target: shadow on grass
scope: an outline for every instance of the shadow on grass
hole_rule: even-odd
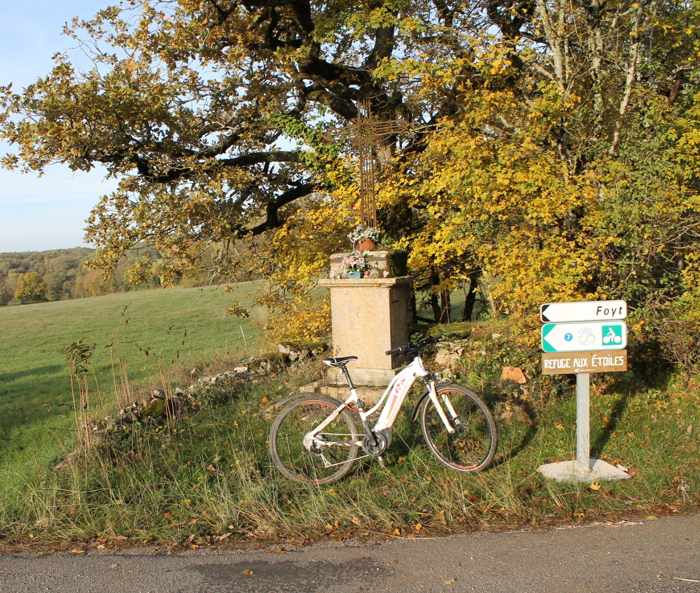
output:
[[[616,401],[608,417],[609,419],[602,431],[596,439],[591,445],[590,454],[592,458],[599,458],[612,436],[617,429],[618,425],[628,406],[633,393],[632,389],[628,389]]]
[[[618,375],[608,387],[608,391],[614,393],[620,392],[621,394],[615,402],[608,416],[608,420],[596,439],[591,445],[591,457],[599,458],[613,435],[616,431],[631,401],[637,394],[650,388],[666,391],[673,372],[672,367],[658,363],[654,365],[646,365],[641,369],[637,368],[635,373],[626,373]]]
[[[68,413],[70,402],[69,380],[64,374],[65,367],[58,365],[47,366],[0,374],[0,432],[4,437],[0,450],[6,449],[15,445],[11,435],[18,430],[38,430],[48,419]]]
[[[506,451],[501,453],[505,439],[508,433],[504,428],[504,423],[500,421],[495,413],[494,417],[499,435],[499,447],[495,458],[489,469],[497,467],[507,462],[512,460],[525,450],[533,440],[537,433],[539,426],[539,420],[538,415],[533,405],[527,401],[510,397],[506,394],[500,393],[492,393],[485,396],[492,414],[500,404],[502,406],[509,405],[517,411],[513,413],[519,413],[524,420],[526,427],[522,436],[518,435],[515,436],[515,442],[511,441],[512,446]]]
[[[513,459],[529,446],[536,434],[539,426],[538,416],[535,409],[529,402],[514,398],[502,393],[487,393],[484,398],[495,419],[498,433],[499,445],[495,459],[486,471]],[[398,424],[393,432],[393,438],[390,448],[390,454],[398,458],[407,455],[412,449],[425,445],[419,420],[412,421],[413,408]],[[516,422],[508,425],[515,430],[504,430],[504,426],[497,416],[496,410],[499,405],[508,405],[515,410],[513,416],[520,416],[523,422]],[[512,445],[506,452],[502,452],[502,444],[508,440]],[[521,434],[513,434],[513,432],[519,432],[516,427],[524,423],[526,427]]]
[[[6,383],[15,381],[19,379],[31,377],[31,378],[44,376],[45,375],[55,375],[66,369],[64,365],[49,365],[47,366],[39,367],[13,372],[0,374],[0,386]]]

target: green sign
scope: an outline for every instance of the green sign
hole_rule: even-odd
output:
[[[554,323],[545,323],[541,329],[541,347],[544,352],[566,352],[587,351],[611,349],[624,349],[627,344],[627,330],[625,322],[608,322]]]

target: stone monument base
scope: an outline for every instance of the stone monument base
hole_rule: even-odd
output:
[[[362,252],[369,269],[367,272],[369,279],[376,278],[382,278],[401,277],[407,274],[407,256],[405,251],[398,251],[379,250]],[[330,255],[330,278],[334,280],[344,278],[344,260],[351,253],[338,253]]]
[[[349,389],[347,385],[329,384],[324,381],[316,381],[300,387],[300,393],[319,393],[343,401],[349,396]],[[385,390],[385,387],[356,386],[359,398],[367,404],[373,404],[377,402]]]
[[[334,356],[358,356],[347,367],[355,385],[365,387],[385,387],[394,377],[402,362],[398,356],[387,355],[386,351],[408,344],[411,318],[411,304],[412,286],[410,277],[401,277],[349,279],[333,279],[321,280],[319,285],[330,289],[332,325],[332,347]],[[335,368],[327,368],[325,375],[325,384],[344,387],[345,381],[341,371]]]

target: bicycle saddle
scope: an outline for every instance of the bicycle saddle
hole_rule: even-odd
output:
[[[357,356],[344,356],[342,357],[332,357],[324,359],[323,363],[330,366],[341,368],[348,364],[351,361],[359,359]]]

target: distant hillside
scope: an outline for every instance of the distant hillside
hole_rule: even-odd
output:
[[[160,284],[154,264],[160,259],[154,250],[146,248],[135,250],[120,263],[109,278],[105,278],[102,272],[90,269],[85,265],[94,253],[93,249],[79,247],[45,251],[0,253],[0,305],[19,304],[48,301],[55,301],[92,296],[97,296],[129,290],[135,285],[141,287],[156,287]],[[140,264],[144,269],[135,284],[134,278],[129,276],[131,269]]]

